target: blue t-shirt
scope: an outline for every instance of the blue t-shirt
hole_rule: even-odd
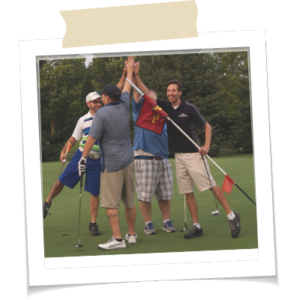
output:
[[[110,102],[100,109],[95,113],[93,122],[90,130],[89,135],[99,141],[102,158],[102,173],[106,169],[108,173],[118,171],[130,165],[134,160],[134,156],[130,136],[130,96],[128,92],[123,92],[121,95],[120,100],[116,102]]]
[[[165,124],[161,135],[155,133],[141,128],[136,126],[135,125],[134,138],[134,142],[133,149],[134,151],[140,149],[144,151],[148,152],[154,155],[167,159],[169,154],[168,147],[167,125]],[[144,101],[143,97],[139,103],[136,103],[133,99],[132,101],[134,122],[136,123],[136,121]]]

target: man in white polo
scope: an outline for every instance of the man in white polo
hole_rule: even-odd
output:
[[[82,154],[93,120],[95,114],[101,106],[101,96],[96,92],[91,92],[86,97],[86,104],[89,108],[89,112],[79,119],[72,135],[68,140],[61,152],[60,161],[64,164],[67,158],[65,153],[70,142],[72,146],[77,142],[75,141],[80,141],[79,147],[62,174],[54,185],[43,205],[43,219],[49,214],[49,209],[53,198],[60,193],[65,185],[72,189],[76,186],[80,179],[78,172],[78,161],[82,155]],[[90,206],[91,220],[89,225],[89,229],[94,236],[101,235],[97,223],[97,216],[99,204],[100,181],[101,165],[101,155],[98,142],[97,141],[90,150],[87,157],[86,175],[85,186],[84,190],[90,193]]]

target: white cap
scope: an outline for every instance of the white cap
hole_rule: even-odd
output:
[[[101,98],[101,96],[96,92],[93,92],[89,93],[86,97],[86,102],[89,102],[99,98]]]

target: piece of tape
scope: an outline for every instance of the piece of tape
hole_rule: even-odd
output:
[[[151,4],[116,7],[88,9],[81,10],[65,11],[60,12],[66,23],[66,32],[63,41],[63,48],[91,46],[110,44],[139,42],[161,40],[198,37],[197,26],[197,6],[195,1],[183,1],[178,2]]]

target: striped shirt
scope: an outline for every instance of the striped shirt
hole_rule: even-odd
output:
[[[93,120],[93,117],[89,111],[88,113],[83,116],[79,119],[72,135],[77,141],[81,139],[79,146],[80,147],[84,148]],[[101,154],[99,144],[97,140],[91,149],[90,154],[96,155],[95,154],[99,155]]]

